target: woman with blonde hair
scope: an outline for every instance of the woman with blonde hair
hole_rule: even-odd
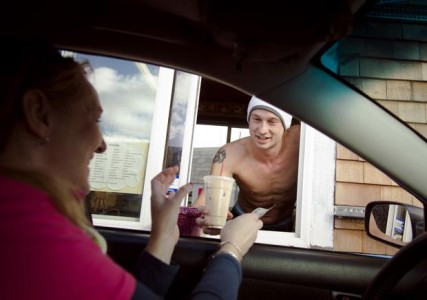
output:
[[[0,208],[0,233],[2,240],[0,251],[0,294],[3,299],[159,299],[164,296],[178,269],[171,262],[172,253],[179,237],[177,220],[180,202],[190,190],[190,184],[181,187],[176,194],[165,195],[179,168],[173,167],[163,170],[152,181],[151,209],[152,217],[152,233],[146,249],[142,253],[136,278],[118,265],[105,254],[105,241],[91,226],[84,213],[84,200],[90,189],[88,181],[90,161],[94,155],[100,155],[107,149],[99,127],[102,108],[96,92],[86,78],[87,64],[76,63],[73,58],[63,58],[55,48],[36,40],[24,40],[3,37],[0,52],[2,59],[0,70]],[[246,214],[226,224],[221,235],[221,247],[209,263],[202,279],[193,292],[192,299],[235,299],[241,279],[240,261],[252,245],[262,222],[253,214]]]

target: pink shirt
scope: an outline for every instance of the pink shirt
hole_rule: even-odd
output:
[[[100,248],[82,230],[71,223],[54,208],[45,194],[39,190],[23,183],[0,177],[0,299],[70,299],[74,300],[93,299],[130,299],[135,289],[136,281],[132,276],[101,252]]]

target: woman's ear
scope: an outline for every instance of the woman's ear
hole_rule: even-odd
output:
[[[50,115],[52,107],[50,103],[43,92],[39,90],[29,90],[24,94],[23,101],[23,108],[22,106],[25,121],[30,131],[42,140],[48,139],[50,131]]]

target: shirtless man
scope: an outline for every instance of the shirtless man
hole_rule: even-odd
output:
[[[253,211],[259,207],[267,208],[274,207],[260,219],[265,223],[263,229],[268,230],[293,231],[293,212],[296,199],[299,149],[300,123],[292,118],[292,124],[287,128],[285,121],[287,114],[275,107],[253,96],[248,106],[247,118],[249,125],[250,136],[227,144],[220,148],[214,157],[211,169],[211,175],[220,175],[233,177],[240,189],[237,202],[232,211],[234,216]],[[200,193],[193,206],[205,206],[204,192]]]

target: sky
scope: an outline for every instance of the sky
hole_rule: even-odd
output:
[[[101,121],[101,129],[106,136],[145,139],[151,139],[152,116],[154,112],[158,78],[160,68],[156,66],[117,59],[108,57],[95,56],[80,54],[73,54],[77,60],[85,60],[89,61],[93,71],[88,78],[96,89],[99,95],[104,111]],[[184,126],[186,118],[187,100],[189,96],[192,75],[182,72],[176,72],[176,83],[174,89],[174,94],[171,122],[171,127],[169,133],[169,146],[182,145]],[[223,126],[196,125],[193,140],[193,147],[220,147],[226,143],[227,135],[227,128]],[[232,133],[232,140],[248,135],[248,133],[236,128]]]

